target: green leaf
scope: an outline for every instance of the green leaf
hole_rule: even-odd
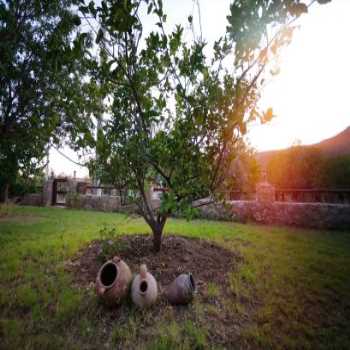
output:
[[[104,35],[103,29],[101,27],[98,31],[95,42],[98,44],[99,44],[102,39],[103,39]]]
[[[79,9],[79,11],[83,13],[84,14],[88,14],[89,12],[89,8],[86,6],[80,6]]]
[[[266,112],[264,114],[262,119],[262,123],[265,123],[271,121],[274,116],[273,114],[273,110],[270,106],[270,108],[268,108]]]
[[[90,1],[89,6],[88,4],[89,12],[95,17],[96,17],[97,11],[95,7],[95,5],[94,1]]]
[[[157,12],[160,18],[161,17],[163,16],[163,4],[162,0],[158,0],[157,3],[158,1],[158,12]]]
[[[81,21],[79,17],[80,16],[74,16],[72,19],[73,24],[77,26],[80,26],[81,25]]]

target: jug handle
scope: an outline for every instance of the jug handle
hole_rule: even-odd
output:
[[[107,288],[101,287],[100,286],[98,290],[99,294],[103,295],[105,293],[106,289]]]
[[[114,263],[119,263],[121,260],[122,259],[118,256],[116,256],[112,259]]]

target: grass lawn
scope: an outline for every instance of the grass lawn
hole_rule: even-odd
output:
[[[237,348],[326,349],[350,349],[350,232],[330,232],[197,220],[189,222],[178,219],[170,219],[165,228],[166,233],[177,234],[211,240],[240,254],[242,258],[237,270],[228,273],[230,288],[223,301],[215,302],[220,287],[208,281],[208,292],[214,302],[203,304],[196,300],[186,309],[181,309],[186,321],[178,322],[172,317],[173,307],[167,307],[160,318],[148,319],[148,313],[129,306],[130,311],[128,319],[119,320],[110,310],[108,318],[104,315],[105,309],[97,300],[93,288],[74,288],[73,276],[65,267],[66,262],[91,241],[102,237],[100,231],[105,224],[127,234],[150,232],[142,219],[116,214],[48,208],[12,207],[5,217],[0,217],[0,349],[99,349],[104,348],[177,349]],[[233,328],[237,337],[230,343],[223,343],[211,336],[211,331],[217,325],[208,321],[207,314],[221,315],[223,306],[237,317],[237,322],[224,326]]]

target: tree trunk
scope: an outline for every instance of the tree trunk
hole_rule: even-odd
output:
[[[139,214],[142,215],[145,220],[152,230],[153,236],[153,248],[155,253],[160,252],[161,248],[163,228],[164,228],[168,215],[164,215],[159,213],[156,213],[152,206],[152,200],[150,194],[150,192],[145,190],[144,178],[137,178],[138,185],[140,193],[142,197],[142,202],[137,204],[139,209]]]
[[[153,248],[156,253],[160,252],[161,248],[162,239],[163,227],[160,227],[160,225],[156,225],[155,227],[152,227],[153,237]]]
[[[7,203],[8,201],[9,189],[9,185],[10,184],[6,183],[5,184],[4,183],[2,187],[1,185],[0,192],[0,203]]]
[[[162,240],[163,231],[166,221],[167,218],[165,217],[158,218],[158,220],[152,225],[150,225],[152,229],[153,235],[153,248],[156,253],[157,253],[161,250],[161,246]]]

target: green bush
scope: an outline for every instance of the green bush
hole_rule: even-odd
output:
[[[112,227],[105,225],[99,230],[99,235],[101,242],[101,250],[99,255],[99,259],[103,262],[110,259],[114,256],[118,254],[118,252],[125,250],[128,245],[118,237],[118,233],[116,227]]]

